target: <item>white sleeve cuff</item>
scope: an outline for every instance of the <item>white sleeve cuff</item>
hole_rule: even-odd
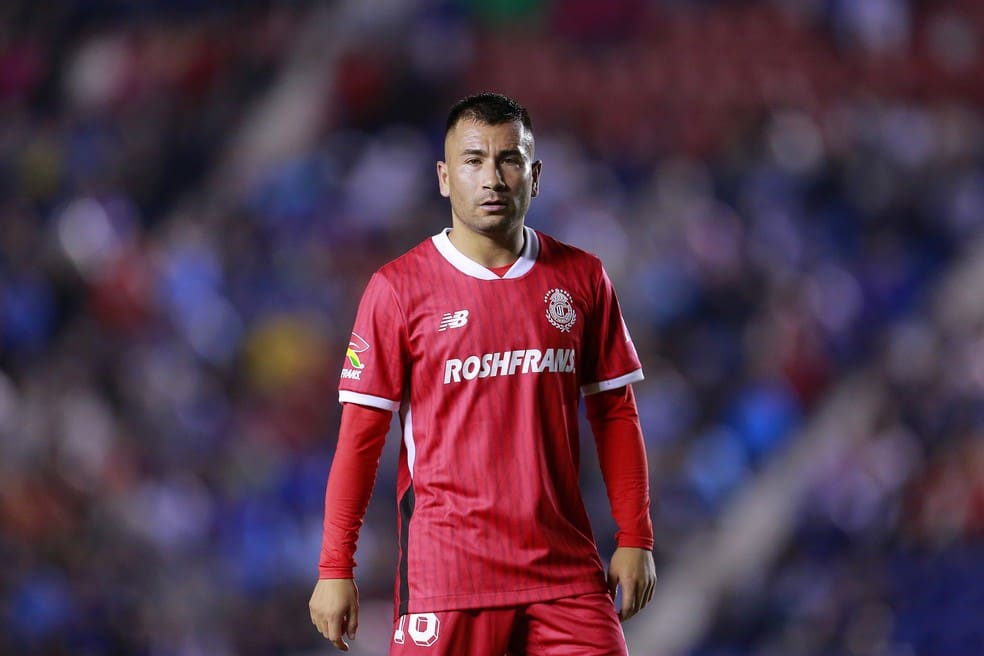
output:
[[[644,379],[642,369],[637,369],[629,373],[613,379],[586,384],[580,388],[583,395],[585,396],[622,387],[629,384],[640,381]]]
[[[395,412],[399,410],[401,405],[399,401],[394,401],[381,397],[345,390],[339,390],[339,403],[353,403],[357,404]]]

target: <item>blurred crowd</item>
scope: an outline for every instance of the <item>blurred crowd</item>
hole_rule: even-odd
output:
[[[338,423],[337,378],[359,296],[372,270],[449,223],[447,203],[437,193],[433,162],[441,157],[444,113],[457,97],[486,88],[508,93],[530,107],[544,173],[527,223],[603,257],[648,376],[636,389],[650,461],[659,565],[668,566],[693,537],[716,526],[729,501],[800,433],[840,380],[861,370],[881,392],[876,430],[820,466],[779,559],[726,596],[693,655],[971,655],[984,649],[984,291],[980,273],[947,286],[984,234],[984,5],[971,0],[571,1],[516,0],[388,2],[404,9],[405,26],[377,31],[358,12],[333,14],[359,24],[326,69],[314,137],[238,186],[224,184],[234,143],[256,125],[248,120],[298,58],[297,45],[316,12],[345,3],[196,1],[139,3],[66,1],[44,8],[23,0],[0,11],[0,654],[262,654],[311,652],[323,646],[307,617],[306,601],[317,573],[325,483]],[[386,641],[394,557],[396,438],[387,445],[357,557],[360,590],[382,638],[363,632],[361,654]],[[585,437],[584,488],[603,557],[615,547],[604,488]]]

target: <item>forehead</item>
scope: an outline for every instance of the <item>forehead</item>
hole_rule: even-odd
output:
[[[516,149],[523,150],[526,154],[531,154],[533,140],[532,133],[525,128],[521,122],[517,121],[491,125],[470,119],[464,119],[456,124],[447,134],[445,144],[446,154],[456,154],[466,150],[479,150],[498,151]]]

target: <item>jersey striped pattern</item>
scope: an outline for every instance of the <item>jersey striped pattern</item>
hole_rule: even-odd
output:
[[[400,563],[396,585],[398,614],[521,604],[606,589],[604,573],[578,486],[579,444],[577,410],[580,396],[642,380],[641,366],[622,319],[613,288],[598,258],[526,227],[523,254],[502,278],[456,251],[445,230],[377,271],[368,285],[357,313],[350,347],[358,357],[346,359],[340,383],[339,400],[400,412],[403,430],[398,487],[400,518]]]

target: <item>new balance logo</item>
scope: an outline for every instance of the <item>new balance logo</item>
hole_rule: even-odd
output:
[[[463,310],[459,310],[453,313],[447,313],[443,315],[438,330],[440,333],[450,328],[460,328],[467,324],[468,321],[469,311],[465,309]]]

